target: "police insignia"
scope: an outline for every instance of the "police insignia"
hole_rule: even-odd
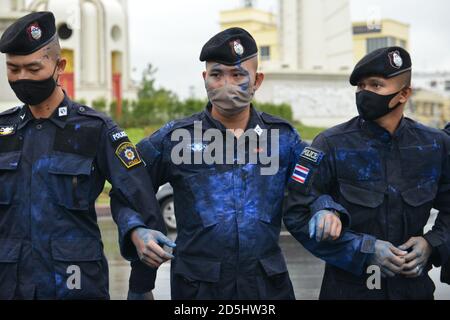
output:
[[[322,160],[323,156],[324,156],[323,152],[316,150],[310,147],[306,147],[303,151],[301,155],[301,158],[306,160],[316,165],[319,165]]]
[[[142,163],[142,161],[137,151],[135,146],[130,142],[123,142],[125,143],[120,144],[116,151],[116,155],[121,161],[127,169],[133,168],[134,167]]]
[[[0,126],[0,136],[9,136],[14,134],[16,129],[15,130],[15,126]]]

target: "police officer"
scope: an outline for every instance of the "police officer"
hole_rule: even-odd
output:
[[[14,92],[25,105],[2,112],[0,118],[0,299],[108,299],[108,268],[104,253],[94,205],[96,199],[103,190],[105,179],[112,183],[112,204],[115,208],[113,217],[118,226],[121,255],[130,260],[140,260],[155,267],[170,257],[157,243],[173,244],[158,231],[151,230],[147,227],[164,230],[156,199],[145,192],[153,189],[144,165],[137,151],[126,135],[112,120],[90,108],[71,101],[57,84],[59,75],[63,72],[66,62],[60,55],[61,51],[56,33],[55,18],[51,12],[36,12],[20,18],[7,29],[0,40],[0,51],[6,54],[8,80]]]
[[[350,229],[344,230],[343,237],[349,234],[368,239],[362,246],[355,244],[353,251],[355,255],[367,257],[363,269],[358,273],[352,273],[330,264],[326,264],[320,299],[432,299],[435,287],[428,274],[433,264],[438,265],[448,260],[448,250],[445,244],[449,236],[450,218],[450,140],[443,132],[425,126],[405,117],[403,113],[411,93],[411,58],[407,51],[399,47],[390,47],[377,50],[364,57],[356,66],[350,78],[350,83],[357,87],[356,100],[359,116],[319,135],[311,145],[317,152],[324,155],[319,165],[301,159],[299,164],[310,171],[304,183],[290,182],[288,204],[286,209],[285,224],[297,237],[301,236],[300,229],[302,217],[339,204],[351,215]],[[433,230],[423,234],[432,207],[440,211]],[[381,287],[377,287],[372,271],[382,275]],[[365,268],[373,266],[367,274]],[[335,245],[331,241],[330,248]],[[376,286],[372,289],[370,283]]]
[[[442,267],[441,272],[441,276],[440,278],[441,282],[445,283],[450,285],[450,260],[448,260]],[[446,132],[450,137],[450,124],[449,122],[444,130],[444,132]],[[450,251],[450,239],[449,237],[447,244]]]
[[[201,51],[200,60],[207,63],[203,76],[209,100],[205,110],[187,118],[171,122],[137,145],[148,167],[155,189],[169,181],[174,189],[178,236],[171,271],[172,299],[293,299],[294,295],[285,260],[278,244],[282,215],[282,206],[286,184],[301,153],[308,153],[307,149],[294,128],[284,120],[256,110],[251,103],[255,92],[263,81],[265,75],[257,72],[258,60],[258,50],[254,39],[248,32],[240,28],[231,28],[217,34],[206,43]],[[334,258],[338,253],[347,257],[349,239],[342,241],[341,250],[323,248],[319,243],[339,237],[342,224],[336,212],[322,212],[311,221],[313,239],[307,236],[301,241],[320,256]],[[361,261],[356,257],[345,267],[352,268]],[[143,267],[140,273],[142,277],[152,271]],[[180,162],[177,158],[180,154],[188,160]],[[135,277],[139,277],[139,269],[135,267]],[[214,161],[205,160],[209,155]]]

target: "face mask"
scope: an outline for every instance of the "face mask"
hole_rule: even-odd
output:
[[[380,95],[370,91],[364,90],[356,93],[356,100],[358,111],[360,115],[364,120],[368,121],[372,121],[380,118],[390,113],[403,104],[399,102],[394,108],[389,108],[389,105],[393,98],[399,94],[403,89],[396,93],[389,95]]]
[[[254,96],[254,92],[250,86],[247,90],[243,90],[241,86],[235,85],[226,84],[226,85],[216,89],[211,89],[207,87],[207,91],[208,97],[210,101],[217,109],[220,114],[226,117],[232,117],[243,112],[250,104]]]
[[[38,105],[43,102],[51,96],[57,86],[57,82],[53,78],[57,68],[59,61],[58,61],[54,70],[52,76],[47,79],[43,80],[27,80],[29,79],[14,81],[16,82],[8,82],[19,100],[28,105],[32,105],[33,106]]]

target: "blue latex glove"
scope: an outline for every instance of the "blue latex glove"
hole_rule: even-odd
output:
[[[176,244],[162,233],[158,231],[144,228],[136,228],[132,233],[132,240],[137,250],[138,255],[141,261],[147,265],[153,268],[157,268],[163,263],[175,257],[168,252],[164,251],[163,246],[166,245],[172,248],[176,248]]]
[[[315,237],[316,241],[319,242],[329,240],[337,240],[340,236],[342,229],[342,224],[338,214],[327,210],[321,210],[314,215],[309,222],[309,234],[311,239]]]
[[[402,272],[405,261],[405,257],[407,254],[407,252],[399,249],[394,246],[389,242],[378,240],[375,243],[375,252],[370,257],[368,261],[368,265],[375,265],[380,267],[383,277],[393,277],[397,274],[399,274]]]

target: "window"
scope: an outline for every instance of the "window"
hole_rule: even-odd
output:
[[[261,60],[265,61],[270,60],[270,47],[268,46],[261,46],[260,51]]]
[[[450,91],[450,80],[446,80],[445,83],[445,91]]]
[[[367,53],[370,53],[378,49],[391,46],[395,46],[396,45],[395,38],[391,37],[383,37],[381,38],[375,38],[367,39]]]

